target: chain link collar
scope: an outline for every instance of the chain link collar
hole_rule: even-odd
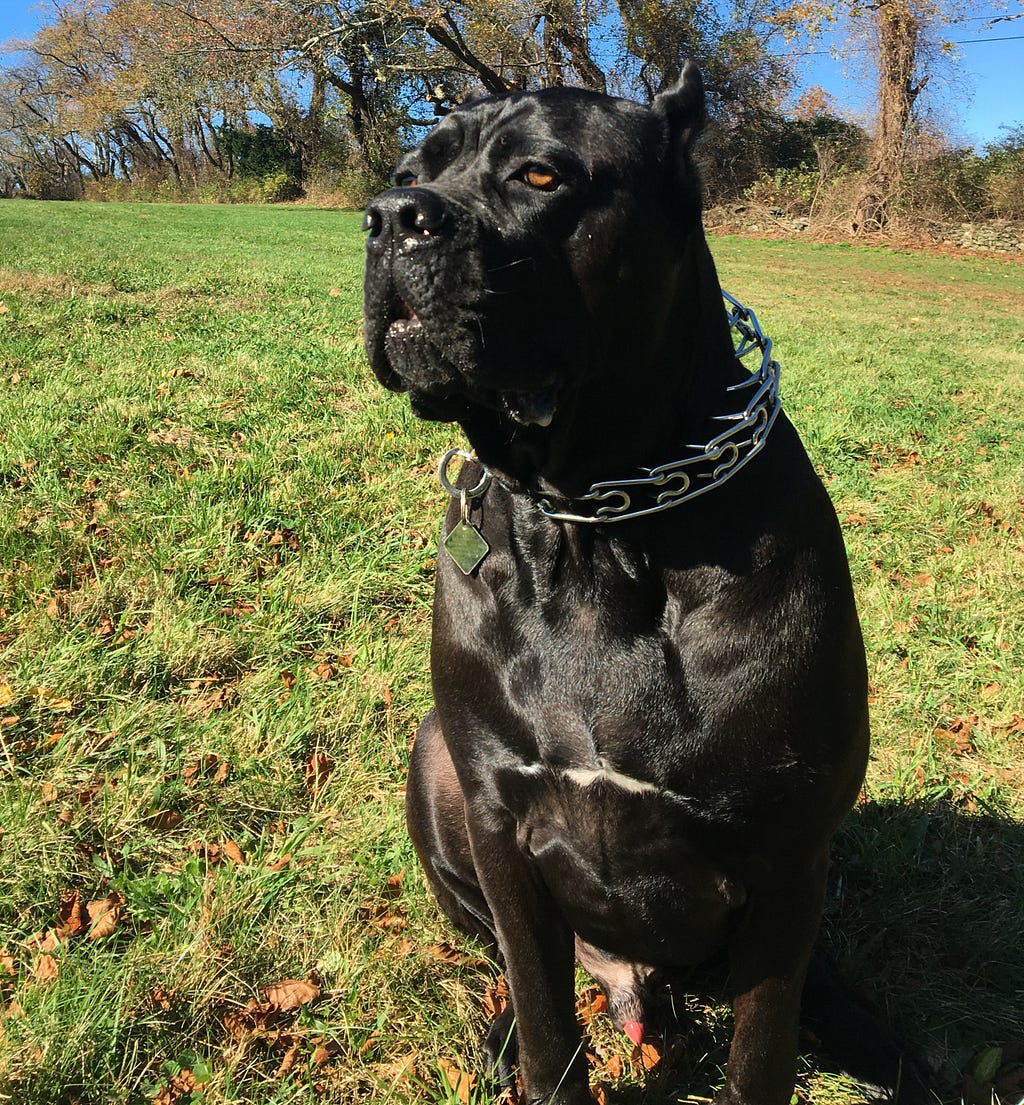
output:
[[[728,392],[750,392],[745,407],[735,413],[713,416],[712,420],[731,424],[704,445],[688,445],[685,458],[647,469],[639,478],[595,482],[586,493],[571,501],[572,507],[592,511],[588,514],[556,510],[546,496],[534,496],[540,512],[553,520],[589,524],[630,520],[657,513],[685,503],[721,485],[752,460],[761,451],[780,410],[779,365],[771,356],[772,342],[762,331],[754,313],[722,290],[730,326],[736,337],[736,357],[742,361],[757,349],[761,355],[759,365],[749,378],[728,388]],[[442,484],[451,494],[460,494],[449,482],[445,472],[454,455],[468,456],[460,450],[449,450],[438,469]],[[469,499],[484,493],[491,474],[485,469],[480,483],[466,494]],[[655,500],[652,505],[633,504],[638,494]]]

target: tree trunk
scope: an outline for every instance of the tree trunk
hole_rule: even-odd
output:
[[[901,181],[915,102],[928,80],[915,81],[918,57],[919,27],[917,18],[904,0],[882,0],[875,9],[876,27],[878,38],[878,71],[879,75],[878,114],[866,178],[859,197],[853,220],[854,232],[870,232],[883,229],[889,221],[890,205]]]

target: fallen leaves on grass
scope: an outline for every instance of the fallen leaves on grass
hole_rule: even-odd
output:
[[[965,717],[957,718],[945,727],[938,727],[934,729],[934,735],[943,740],[952,741],[956,755],[966,755],[975,751],[973,736],[974,729],[979,723],[979,715],[970,715]]]
[[[276,1006],[283,1011],[295,1009],[317,998],[321,993],[320,987],[309,979],[304,980],[288,979],[258,989],[264,1002]]]
[[[469,1105],[471,1094],[476,1084],[476,1075],[462,1070],[455,1063],[443,1058],[438,1060],[438,1066],[448,1085],[457,1098],[461,1105]]]
[[[194,782],[201,778],[209,778],[217,785],[221,785],[227,781],[230,776],[231,770],[230,763],[215,753],[206,753],[196,761],[183,769],[182,774],[183,779],[188,782]]]
[[[320,751],[312,754],[305,768],[305,784],[308,791],[315,795],[323,788],[333,770],[334,762],[330,756]]]
[[[181,824],[183,817],[179,812],[171,810],[157,810],[142,819],[142,824],[156,832],[169,832]]]
[[[439,943],[430,946],[424,950],[424,955],[431,959],[475,968],[484,969],[488,966],[488,961],[481,957],[469,954],[446,943]]]
[[[54,712],[70,712],[75,708],[72,700],[60,694],[48,686],[34,686],[29,688],[29,694],[35,698],[39,707]]]
[[[607,1011],[607,999],[602,990],[596,985],[585,988],[577,998],[576,1008],[577,1016],[584,1026],[588,1026],[593,1018],[597,1015]]]
[[[504,975],[499,975],[493,984],[486,988],[482,1001],[484,1011],[489,1020],[493,1021],[506,1010],[510,1002],[510,992]]]
[[[190,1097],[200,1084],[192,1071],[188,1069],[182,1069],[172,1076],[159,1090],[152,1100],[153,1105],[175,1105],[186,1096]]]
[[[106,898],[89,902],[87,907],[87,911],[90,923],[87,935],[88,940],[99,940],[111,935],[115,932],[121,920],[123,909],[123,902],[120,896],[116,891],[112,891]]]
[[[306,1025],[295,1023],[295,1014],[302,1007],[320,996],[321,988],[311,975],[304,979],[286,979],[258,988],[259,1000],[251,998],[245,1006],[230,1009],[222,1015],[222,1024],[241,1048],[256,1043],[278,1060],[273,1077],[279,1079],[293,1071],[305,1052],[314,1066],[319,1068],[344,1051],[343,1045]],[[376,1038],[371,1036],[360,1050],[360,1054],[376,1045]],[[229,1003],[223,997],[218,1003],[223,1007]]]
[[[227,861],[240,865],[246,863],[244,854],[236,843],[230,839],[219,843],[196,843],[189,845],[189,850],[201,857],[209,867],[219,866],[222,862]]]
[[[55,926],[35,934],[24,942],[29,950],[41,953],[34,966],[33,973],[38,982],[45,983],[59,976],[59,964],[53,953],[62,945],[83,936],[91,942],[112,936],[119,926],[124,912],[124,903],[118,891],[111,891],[105,898],[85,902],[79,890],[67,890],[62,893]]]

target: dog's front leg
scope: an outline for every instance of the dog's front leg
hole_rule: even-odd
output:
[[[807,967],[821,916],[828,852],[819,857],[793,861],[753,891],[743,920],[730,942],[729,957],[733,993],[734,1031],[727,1067],[725,1087],[716,1099],[716,1105],[788,1105],[795,1081],[800,1001]]]
[[[473,859],[485,897],[494,918],[499,948],[504,960],[516,1022],[519,1063],[527,1105],[583,1105],[592,1101],[588,1088],[587,1065],[575,1012],[574,969],[574,934],[559,915],[549,894],[517,843],[514,825],[497,825],[490,816],[474,817],[470,808],[468,819]]]

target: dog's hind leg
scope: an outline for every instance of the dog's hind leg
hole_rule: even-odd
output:
[[[715,1100],[717,1105],[787,1105],[792,1095],[796,1072],[799,1009],[802,989],[821,913],[828,853],[823,849],[817,856],[796,857],[784,868],[780,865],[767,870],[751,891],[742,921],[732,935],[728,950],[733,997],[734,1033],[726,1069],[726,1084]]]
[[[419,727],[411,756],[406,795],[406,809],[408,829],[431,889],[443,911],[460,931],[483,942],[492,958],[499,959],[493,920],[479,885],[470,850],[463,794],[436,715],[432,710]],[[498,1087],[511,1083],[519,1055],[511,1004],[492,1024],[483,1045],[485,1067]]]
[[[431,710],[418,730],[411,756],[406,793],[406,813],[409,832],[431,889],[443,911],[460,931],[483,942],[492,956],[498,955],[492,917],[481,890],[471,854],[466,824],[464,797],[435,712]]]

